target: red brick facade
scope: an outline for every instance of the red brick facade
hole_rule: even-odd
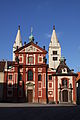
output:
[[[47,51],[36,44],[32,42],[29,43],[21,47],[15,51],[15,61],[13,65],[11,63],[4,71],[4,80],[3,99],[6,101],[21,102],[40,103],[48,103],[46,102],[53,103],[62,103],[60,102],[76,103],[76,84],[75,82],[76,74],[75,74],[71,72],[70,74],[68,73],[60,73],[62,68],[60,65],[56,71],[55,71],[52,69],[48,68],[48,66],[46,63],[46,57]],[[69,69],[65,66],[67,70]],[[65,95],[66,93],[66,97]]]

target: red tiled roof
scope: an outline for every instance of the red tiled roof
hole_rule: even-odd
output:
[[[78,78],[77,76],[76,81],[79,81],[80,79],[80,72],[78,72]]]

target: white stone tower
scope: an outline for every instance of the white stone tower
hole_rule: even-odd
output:
[[[18,48],[22,47],[22,42],[20,30],[20,26],[18,26],[18,30],[17,34],[13,47],[13,61],[15,61],[15,56],[14,52],[17,48],[18,46]]]
[[[49,68],[57,69],[58,66],[60,62],[61,54],[61,47],[56,35],[55,26],[53,26],[53,30],[50,43],[49,46]]]

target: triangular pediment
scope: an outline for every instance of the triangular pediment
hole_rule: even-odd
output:
[[[25,52],[41,52],[43,51],[33,45],[31,45],[25,48]]]
[[[29,43],[23,46],[14,52],[43,52],[47,53],[47,51],[40,47],[36,44],[32,42]]]

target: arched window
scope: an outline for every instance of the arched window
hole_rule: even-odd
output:
[[[63,87],[67,87],[67,80],[65,79],[62,80],[62,85]]]
[[[34,71],[30,70],[28,72],[28,81],[32,81],[33,79],[33,72]]]

